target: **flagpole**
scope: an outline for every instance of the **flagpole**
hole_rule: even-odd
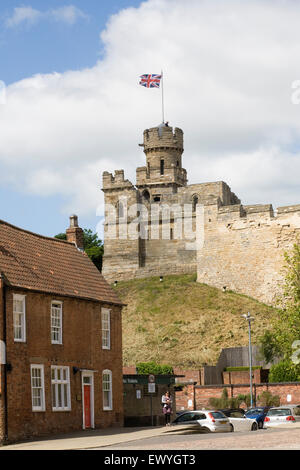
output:
[[[163,71],[161,71],[161,75],[162,79],[161,78],[162,88],[161,86],[162,92],[162,123],[164,123],[164,94],[163,79]]]

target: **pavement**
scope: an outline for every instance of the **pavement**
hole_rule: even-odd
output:
[[[130,428],[126,427],[120,428],[113,428],[89,430],[54,436],[50,438],[41,439],[23,442],[7,445],[0,447],[0,451],[17,450],[58,450],[63,451],[93,449],[119,445],[135,441],[143,440],[148,438],[157,437],[167,434],[170,430],[174,431],[174,428],[170,428],[163,426],[154,426],[156,427],[136,428]],[[295,430],[300,428],[300,422],[295,423],[282,424],[271,427],[279,430]],[[253,432],[253,437],[258,433],[262,431]],[[226,439],[225,433],[224,438]]]
[[[161,427],[155,426],[157,427],[137,428],[114,428],[90,430],[82,431],[74,433],[55,436],[49,438],[30,441],[7,445],[0,447],[0,451],[15,450],[72,450],[80,450],[96,448],[125,443],[147,438],[160,436],[169,430],[165,426]]]

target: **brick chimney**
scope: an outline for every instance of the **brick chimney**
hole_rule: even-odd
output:
[[[72,215],[71,217],[70,215],[70,227],[66,230],[67,240],[68,241],[74,243],[78,249],[83,250],[84,250],[84,233],[82,229],[78,226],[78,218],[76,215]]]

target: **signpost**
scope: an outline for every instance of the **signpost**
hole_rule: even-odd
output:
[[[153,406],[152,399],[153,395],[152,394],[156,392],[155,376],[151,374],[148,376],[148,392],[150,395],[150,403],[151,419],[151,423],[152,427],[154,425],[153,418]]]

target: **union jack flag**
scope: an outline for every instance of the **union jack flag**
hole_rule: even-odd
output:
[[[140,78],[139,84],[145,87],[150,88],[159,88],[160,86],[160,82],[162,77],[161,73],[160,75],[156,74],[143,74],[145,75],[141,75]]]

